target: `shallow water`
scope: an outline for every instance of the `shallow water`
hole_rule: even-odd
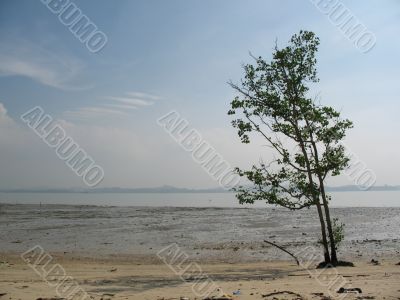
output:
[[[293,212],[284,209],[266,208],[158,207],[115,207],[72,205],[18,205],[2,204],[0,208],[0,249],[4,252],[22,252],[35,245],[39,245],[51,252],[64,252],[74,255],[105,256],[114,255],[141,255],[155,258],[157,252],[172,243],[176,243],[194,259],[207,260],[242,261],[284,259],[290,258],[282,252],[262,242],[264,238],[286,247],[293,252],[301,251],[307,247],[318,247],[319,231],[318,220],[314,208]],[[400,208],[332,208],[332,215],[346,224],[346,239],[340,249],[343,257],[360,257],[366,259],[393,256],[399,256],[400,244]]]
[[[59,204],[82,205],[134,206],[149,206],[156,207],[163,206],[186,207],[266,207],[265,203],[260,201],[252,205],[243,206],[239,204],[233,193],[192,193],[188,194],[184,193],[0,193],[0,203],[25,204]],[[331,205],[337,207],[400,207],[400,191],[372,191],[364,192],[361,191],[357,192],[337,192],[329,193],[332,197]]]

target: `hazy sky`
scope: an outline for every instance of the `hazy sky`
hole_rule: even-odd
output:
[[[1,0],[0,7],[0,188],[53,187],[73,187],[84,186],[82,179],[74,174],[39,137],[20,120],[20,115],[35,106],[40,106],[60,123],[67,132],[105,170],[105,177],[100,186],[144,187],[168,184],[183,187],[213,187],[218,185],[155,121],[171,110],[177,110],[231,165],[248,166],[262,157],[270,157],[270,151],[260,139],[249,145],[241,145],[226,113],[234,93],[226,83],[229,79],[238,82],[243,73],[240,65],[250,61],[249,52],[269,59],[276,38],[283,47],[292,35],[302,29],[314,31],[321,39],[318,61],[322,102],[337,108],[355,124],[345,143],[376,173],[378,184],[400,184],[398,173],[400,166],[399,150],[400,108],[399,100],[400,40],[400,2],[395,0],[363,1],[342,1],[351,11],[377,37],[376,46],[364,55],[309,0],[295,1],[233,1],[229,0],[131,1],[73,1],[108,37],[108,43],[99,53],[91,53],[41,1]],[[353,183],[348,177],[342,176],[328,182],[333,185]]]

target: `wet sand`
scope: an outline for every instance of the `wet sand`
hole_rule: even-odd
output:
[[[48,251],[74,256],[89,257],[123,257],[133,255],[141,256],[150,262],[154,261],[155,255],[159,250],[172,243],[177,243],[194,260],[205,262],[244,262],[286,260],[291,258],[281,251],[264,243],[264,238],[275,242],[296,253],[307,247],[320,247],[317,243],[320,235],[316,213],[313,209],[294,212],[282,209],[262,208],[184,208],[162,207],[111,207],[89,206],[47,205],[4,205],[0,206],[0,252],[21,253],[35,245],[40,245]],[[339,250],[341,257],[349,260],[398,257],[400,249],[400,208],[332,208],[332,215],[345,223],[345,240]]]

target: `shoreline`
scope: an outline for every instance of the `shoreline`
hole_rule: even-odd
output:
[[[286,208],[279,207],[266,204],[265,206],[260,207],[252,205],[250,206],[240,206],[238,207],[234,206],[230,207],[224,206],[175,206],[166,205],[164,206],[140,205],[116,205],[94,204],[82,204],[60,203],[22,203],[0,202],[0,206],[40,206],[44,207],[48,206],[53,207],[62,207],[66,206],[68,207],[107,208],[128,208],[159,209],[220,209],[242,209],[249,210],[256,209],[254,210],[267,209],[274,210],[291,211]],[[400,209],[400,204],[397,206],[330,206],[330,208],[335,209],[375,209]]]

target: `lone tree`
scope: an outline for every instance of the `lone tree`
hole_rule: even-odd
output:
[[[334,234],[329,207],[329,198],[325,189],[325,180],[328,175],[337,176],[348,166],[349,161],[341,141],[352,124],[349,120],[340,118],[340,113],[331,107],[323,106],[309,95],[310,86],[318,81],[315,58],[320,40],[313,32],[301,31],[290,39],[289,45],[282,49],[275,48],[270,62],[265,61],[262,57],[255,58],[255,64],[244,65],[245,76],[240,85],[229,83],[239,93],[232,102],[228,114],[238,116],[232,122],[233,127],[238,128],[238,134],[243,143],[250,143],[250,133],[260,134],[274,151],[275,158],[267,164],[262,161],[248,170],[235,169],[238,174],[247,178],[253,185],[235,187],[239,203],[253,203],[257,200],[264,200],[268,203],[294,210],[315,206],[319,217],[325,259],[325,263],[334,265],[338,263]]]

